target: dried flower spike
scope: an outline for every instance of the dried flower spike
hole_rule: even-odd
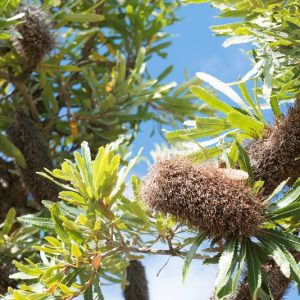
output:
[[[131,260],[128,267],[127,268],[127,280],[129,283],[126,287],[124,292],[125,300],[149,300],[148,288],[147,284],[147,280],[144,267],[139,260]]]
[[[49,200],[57,200],[59,189],[55,184],[35,173],[43,170],[44,167],[51,169],[53,168],[52,161],[50,157],[47,145],[41,133],[35,125],[35,124],[31,119],[21,108],[15,111],[13,116],[15,121],[8,129],[7,131],[10,138],[16,146],[20,149],[26,160],[27,168],[25,169],[20,169],[24,182],[29,189],[33,197],[36,201]]]
[[[273,127],[267,128],[264,135],[261,139],[257,140],[248,146],[248,151],[254,175],[257,180],[262,180],[265,182],[264,187],[264,193],[269,194],[283,181],[290,177],[289,184],[293,184],[300,175],[300,100],[297,100],[296,106],[290,109],[286,117],[279,119]]]
[[[193,165],[185,159],[181,157],[176,157],[172,159],[162,159],[154,165],[144,180],[142,185],[141,192],[142,199],[153,209],[164,213],[168,213],[174,216],[177,220],[182,221],[206,233],[212,237],[226,237],[231,235],[248,236],[255,235],[259,226],[263,221],[263,205],[261,200],[252,193],[251,189],[246,186],[244,182],[227,176],[226,172],[216,167],[209,165]]]
[[[35,68],[42,60],[45,55],[50,52],[54,44],[54,38],[51,32],[51,24],[49,16],[43,11],[39,8],[34,6],[23,6],[19,9],[18,13],[24,13],[23,22],[17,25],[14,29],[19,33],[20,37],[13,36],[13,44],[16,50],[23,58],[25,60],[26,68]]]

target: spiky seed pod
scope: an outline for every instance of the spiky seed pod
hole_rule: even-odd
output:
[[[181,157],[176,157],[172,159],[162,159],[154,165],[142,183],[141,192],[142,199],[153,209],[161,212],[170,214],[179,220],[197,228],[212,237],[226,237],[231,235],[250,236],[254,235],[257,231],[259,226],[263,221],[263,205],[261,200],[253,194],[251,190],[241,181],[228,178],[225,173],[216,167],[208,165],[194,165]]]
[[[12,40],[13,44],[16,50],[23,58],[25,60],[26,68],[35,68],[41,61],[46,54],[50,52],[53,47],[54,43],[54,39],[53,35],[51,31],[52,26],[48,14],[43,11],[38,7],[34,6],[22,6],[17,13],[24,13],[23,22],[19,24],[14,28],[20,35],[20,37],[13,35]]]
[[[253,142],[253,143],[248,146],[248,152],[255,177],[255,179],[264,181],[264,193],[267,195],[271,193],[280,183],[290,177],[289,184],[292,184],[300,175],[300,162],[299,158],[300,154],[300,100],[298,100],[294,108],[290,109],[286,117],[279,119],[274,126],[266,129],[262,138]]]
[[[27,114],[23,110],[19,109],[14,112],[15,122],[9,127],[7,131],[12,141],[20,150],[24,156],[27,164],[27,169],[20,169],[24,181],[27,187],[36,201],[40,201],[44,199],[53,200],[57,200],[59,189],[56,185],[37,174],[38,171],[42,171],[44,167],[51,169],[53,168],[52,161],[50,157],[47,145],[41,133],[37,128],[35,124]]]
[[[126,286],[124,293],[125,300],[149,300],[149,296],[147,280],[144,267],[139,260],[131,260],[128,267],[127,268],[127,278],[126,278],[129,283],[130,284]]]

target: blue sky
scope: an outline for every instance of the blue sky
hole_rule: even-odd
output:
[[[165,81],[168,82],[175,81],[179,84],[184,81],[184,70],[187,68],[191,77],[197,72],[206,72],[220,79],[225,82],[231,82],[236,80],[239,75],[243,75],[250,69],[250,63],[244,53],[242,53],[240,46],[234,46],[227,48],[222,47],[223,38],[215,37],[208,27],[224,22],[224,20],[213,18],[218,12],[205,4],[202,5],[189,5],[180,9],[179,14],[182,20],[168,29],[169,32],[175,35],[172,46],[168,50],[169,56],[164,60],[158,57],[153,58],[148,64],[149,70],[154,76],[160,74],[163,69],[170,65],[174,65],[174,70]],[[178,300],[208,300],[212,294],[216,270],[214,266],[203,266],[200,261],[193,261],[185,284],[182,286],[182,260],[179,258],[172,258],[157,278],[156,274],[166,262],[168,257],[147,257],[143,262],[146,267],[150,290],[150,294],[151,300],[163,300],[167,299]],[[150,137],[150,134],[153,128],[153,123],[149,122],[142,125],[142,129],[133,145],[133,152],[135,153],[142,147],[144,147],[143,155],[150,158],[150,151],[154,149],[154,144],[163,142],[161,135],[157,133]],[[123,299],[120,288],[116,285],[109,287],[104,287],[104,291],[105,299],[112,300],[119,300]],[[144,176],[147,171],[147,166],[142,161],[135,171],[138,176]],[[299,299],[295,288],[292,288],[289,293],[285,298],[289,300]]]

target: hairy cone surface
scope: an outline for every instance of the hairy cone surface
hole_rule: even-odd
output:
[[[261,199],[255,197],[250,189],[242,182],[228,178],[225,173],[216,167],[205,165],[194,165],[179,156],[172,159],[162,159],[154,165],[144,180],[142,185],[141,192],[142,199],[152,208],[158,211],[171,214],[178,220],[185,222],[201,230],[214,237],[225,237],[232,235],[251,236],[257,232],[258,226],[262,223],[263,219],[262,215],[263,207]]]
[[[126,287],[124,292],[125,300],[149,300],[148,288],[147,284],[147,280],[144,267],[143,266],[140,261],[136,260],[131,260],[129,265],[127,268],[127,281],[130,283]]]
[[[43,58],[52,48],[54,44],[54,38],[51,32],[51,24],[49,16],[45,12],[41,11],[38,7],[32,6],[23,6],[19,9],[18,13],[23,13],[25,14],[22,20],[23,22],[15,27],[15,29],[22,37],[13,37],[13,44],[18,53],[25,59],[27,66],[32,68],[36,67]]]
[[[42,135],[37,128],[35,124],[27,114],[19,108],[14,114],[15,122],[10,127],[7,132],[14,144],[17,146],[24,156],[28,167],[20,170],[24,181],[27,187],[35,200],[40,201],[45,199],[50,200],[57,200],[59,189],[55,184],[37,174],[38,171],[42,171],[44,167],[51,169],[53,168],[52,162],[45,142]]]
[[[283,181],[290,177],[289,185],[293,183],[300,175],[300,159],[296,159],[300,157],[300,100],[297,100],[296,106],[290,109],[287,116],[277,121],[277,123],[272,127],[266,129],[264,136],[260,139],[249,145],[248,150],[249,155],[256,180],[264,180],[264,193],[269,194]]]

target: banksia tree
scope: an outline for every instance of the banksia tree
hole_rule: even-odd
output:
[[[249,55],[254,63],[253,68],[237,82],[228,84],[202,72],[175,88],[175,84],[163,82],[173,67],[165,68],[156,78],[152,78],[146,64],[155,55],[166,57],[165,50],[169,44],[165,27],[177,22],[176,11],[179,1],[160,0],[63,1],[42,1],[41,6],[25,6],[16,1],[5,1],[0,27],[0,91],[2,98],[0,102],[0,198],[1,204],[11,196],[18,209],[3,204],[3,222],[0,227],[0,263],[2,267],[0,282],[3,299],[53,299],[70,300],[82,295],[87,299],[103,299],[102,284],[119,283],[126,299],[149,299],[146,276],[141,261],[145,254],[183,257],[183,281],[187,275],[192,259],[203,260],[205,264],[219,264],[213,299],[281,299],[291,281],[300,283],[299,256],[300,251],[299,224],[300,209],[299,154],[299,42],[299,27],[300,9],[298,1],[235,1],[209,1],[212,5],[221,11],[221,17],[240,17],[238,23],[213,26],[212,30],[218,35],[228,36],[225,46],[241,42],[252,42],[254,49]],[[127,176],[138,161],[140,154],[128,161],[128,146],[133,143],[142,122],[148,120],[176,126],[184,121],[184,128],[166,133],[166,139],[173,145],[174,158],[160,158],[141,182],[135,175],[131,178],[132,196],[128,191]],[[22,215],[27,204],[33,203],[32,198],[45,207],[35,214]],[[51,24],[55,24],[57,42],[53,41],[54,31]],[[219,91],[228,98],[219,98]]]

